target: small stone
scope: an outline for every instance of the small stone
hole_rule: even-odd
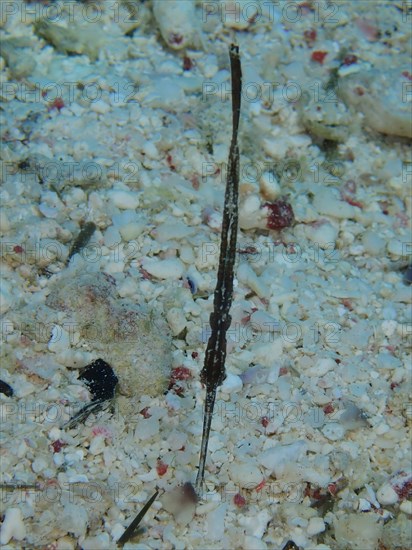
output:
[[[391,255],[402,257],[405,253],[407,248],[403,242],[399,240],[394,238],[395,239],[391,239],[388,243],[387,248],[388,253],[393,254]]]
[[[147,141],[144,145],[142,150],[145,155],[149,158],[153,160],[159,158],[159,153],[156,146],[153,142]]]
[[[93,455],[97,455],[103,452],[105,448],[105,439],[103,435],[98,435],[93,438],[93,439],[89,448],[89,452]]]
[[[411,515],[412,515],[412,501],[405,501],[400,504],[400,510],[406,514]]]
[[[151,275],[159,279],[178,279],[182,277],[185,269],[183,262],[177,258],[170,258],[172,259],[159,260],[149,259],[145,259],[142,264],[144,269]]]
[[[362,241],[365,251],[369,254],[375,256],[381,254],[385,246],[385,240],[376,233],[372,231],[366,231],[362,236]]]
[[[60,353],[70,348],[70,334],[59,325],[55,325],[51,332],[51,338],[48,344],[48,348],[51,352],[56,353]]]
[[[6,512],[4,520],[1,528],[0,537],[0,544],[6,544],[13,538],[17,540],[23,540],[26,535],[26,530],[24,525],[22,516],[21,512],[19,508],[9,508]]]
[[[111,108],[109,104],[102,100],[96,100],[91,103],[90,108],[93,111],[99,114],[105,114],[110,111]]]
[[[339,199],[335,194],[332,189],[326,188],[320,192],[315,194],[313,201],[313,206],[315,207],[319,214],[326,215],[340,219],[350,219],[354,217],[356,210],[353,206]]]
[[[278,198],[281,192],[280,186],[274,174],[265,171],[262,175],[259,181],[261,194],[265,200],[273,201]]]
[[[326,223],[314,224],[305,226],[305,232],[308,239],[317,244],[322,249],[335,248],[335,242],[337,237],[338,231],[330,222],[324,222]]]
[[[263,475],[260,470],[258,466],[252,461],[248,462],[243,462],[233,461],[229,466],[229,472],[231,480],[238,486],[241,488],[249,489],[254,489],[263,480]]]
[[[14,301],[12,294],[11,289],[9,282],[3,279],[0,290],[0,314],[6,313],[12,306]]]
[[[318,517],[313,517],[309,519],[309,520],[307,528],[307,532],[308,536],[313,536],[322,532],[325,531],[325,524],[322,518]]]
[[[243,383],[241,378],[237,375],[231,373],[227,373],[226,379],[224,381],[221,387],[221,390],[226,393],[235,393],[241,390],[243,386]]]
[[[360,498],[359,501],[358,507],[360,511],[365,512],[370,511],[371,507],[371,503],[367,500],[363,498]]]
[[[336,441],[340,440],[344,437],[346,429],[340,424],[333,422],[330,423],[326,423],[322,430],[323,435],[328,439],[332,441]]]
[[[185,316],[181,309],[177,308],[170,308],[166,313],[166,318],[173,335],[176,336],[180,334],[183,331],[187,324],[187,321]]]
[[[307,447],[307,443],[303,441],[296,441],[295,443],[288,445],[277,445],[268,449],[260,454],[257,459],[260,464],[272,471],[277,477],[281,477],[283,471],[286,467],[297,463],[299,457],[306,453]]]
[[[139,198],[138,194],[133,192],[121,190],[112,190],[114,191],[109,191],[108,196],[113,202],[116,207],[123,210],[134,209],[139,205]]]
[[[336,368],[336,364],[334,360],[329,358],[322,358],[312,367],[307,371],[310,376],[319,376],[317,377],[324,376],[328,372]]]
[[[398,495],[391,485],[388,483],[384,483],[378,490],[376,494],[378,500],[380,504],[385,505],[391,505],[396,503],[399,499]]]
[[[9,219],[5,210],[1,208],[0,213],[0,232],[5,233],[8,231],[9,231],[10,227],[11,227]]]
[[[124,241],[130,241],[137,238],[144,230],[147,227],[145,223],[134,222],[130,222],[123,226],[119,229],[120,234]]]

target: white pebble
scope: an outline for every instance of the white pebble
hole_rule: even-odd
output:
[[[59,353],[64,351],[70,348],[70,334],[59,325],[54,325],[54,326],[51,332],[51,337],[48,343],[48,348],[51,352],[55,353]]]
[[[262,310],[257,310],[251,314],[250,319],[250,323],[255,330],[256,328],[256,332],[271,332],[276,331],[277,333],[280,329],[280,322],[266,312]]]
[[[176,336],[180,334],[183,331],[187,324],[187,321],[185,316],[180,308],[170,308],[166,313],[166,318],[173,335]]]
[[[35,459],[32,464],[32,470],[36,473],[38,473],[45,470],[47,467],[47,463],[45,459],[41,457],[39,457]]]
[[[229,474],[232,481],[238,486],[242,488],[253,489],[261,482],[264,477],[259,468],[254,462],[241,462],[234,460],[229,466]]]
[[[309,376],[324,376],[328,372],[336,368],[336,364],[334,360],[330,358],[323,358],[318,360],[316,364],[312,367],[307,370]]]
[[[57,540],[57,550],[74,550],[75,546],[73,541],[68,535]]]
[[[182,222],[178,221],[164,223],[158,226],[153,232],[158,242],[166,242],[175,239],[180,239],[194,233],[194,228],[187,225]]]
[[[242,547],[246,550],[265,550],[267,549],[267,545],[263,540],[259,539],[256,537],[248,535],[246,535],[245,537],[244,535]]]
[[[245,198],[245,199],[242,204],[242,209],[245,215],[250,214],[252,214],[259,210],[260,206],[260,200],[258,196],[256,195],[250,195]]]
[[[10,222],[8,217],[7,214],[4,209],[0,209],[0,232],[5,233],[10,230]]]
[[[88,479],[87,475],[83,474],[72,474],[67,476],[67,481],[69,484],[76,483],[89,483],[89,479]]]
[[[325,524],[322,518],[318,517],[313,517],[309,519],[309,520],[307,528],[307,533],[310,537],[325,531]]]
[[[227,504],[221,504],[214,510],[207,515],[207,530],[208,538],[213,541],[217,541],[221,540],[224,534],[224,526]]]
[[[226,393],[235,393],[241,390],[243,386],[242,379],[237,375],[231,373],[227,373],[226,379],[224,381],[221,387],[221,390]]]
[[[303,441],[296,441],[295,443],[288,445],[277,445],[268,449],[260,454],[257,459],[260,464],[272,471],[277,477],[281,477],[282,473],[286,466],[296,464],[299,459],[307,451],[307,443]]]
[[[119,232],[117,228],[116,229],[113,225],[108,227],[104,233],[104,244],[109,248],[113,247],[121,242],[121,237]]]
[[[400,504],[400,510],[406,514],[411,515],[412,515],[412,501],[405,501]]]
[[[26,535],[26,530],[24,525],[22,516],[21,512],[19,508],[9,508],[6,512],[4,520],[1,528],[0,537],[0,544],[6,544],[13,538],[17,540],[22,540]]]
[[[360,498],[359,501],[358,505],[358,509],[363,512],[369,511],[371,508],[371,503],[367,500],[363,498]]]
[[[93,101],[90,106],[90,109],[95,112],[99,114],[105,114],[110,111],[111,108],[109,104],[102,100],[96,100],[98,101]]]
[[[362,242],[366,253],[373,255],[379,255],[383,250],[385,246],[385,240],[376,233],[372,231],[365,231],[362,237]]]
[[[115,190],[107,192],[109,197],[117,208],[125,210],[131,209],[135,209],[139,204],[139,196],[137,193],[123,190]]]
[[[337,228],[328,222],[317,225],[305,225],[305,231],[307,238],[313,242],[318,244],[320,248],[324,249],[328,248],[332,248],[332,251],[335,247],[335,242],[338,232]]]
[[[92,537],[86,537],[82,543],[82,548],[85,550],[105,550],[111,546],[111,542],[108,533],[100,533],[99,535]]]
[[[326,215],[340,219],[349,219],[354,217],[355,213],[355,208],[350,204],[338,199],[332,189],[327,188],[322,190],[322,192],[316,193],[313,200],[313,206],[315,207],[319,214]]]
[[[159,154],[158,150],[156,146],[153,142],[147,141],[146,141],[142,149],[143,153],[149,158],[153,160],[154,160],[159,158]]]
[[[266,286],[262,281],[256,274],[252,268],[245,262],[238,267],[237,277],[239,281],[250,288],[252,290],[261,298],[268,296],[268,290]]]
[[[147,226],[146,223],[140,222],[130,222],[123,226],[119,230],[120,234],[124,241],[130,241],[137,238],[144,230]]]
[[[406,254],[406,252],[407,248],[403,242],[397,239],[391,239],[388,243],[387,247],[387,251],[391,254],[395,256],[402,256]]]
[[[267,509],[263,508],[261,511],[252,515],[239,515],[238,518],[239,525],[243,526],[246,534],[255,537],[260,540],[263,536],[267,528],[268,522],[272,520],[272,516]]]
[[[185,269],[184,265],[180,259],[176,258],[169,259],[161,260],[149,259],[145,259],[142,263],[144,269],[150,274],[159,279],[178,279],[182,277]]]
[[[0,287],[0,314],[2,314],[6,312],[10,309],[14,302],[13,297],[11,293],[11,288],[9,282],[8,282],[3,279],[2,283]]]
[[[399,499],[398,495],[391,485],[388,483],[384,483],[378,490],[376,494],[378,500],[380,504],[385,505],[391,505],[396,503]]]
[[[279,184],[274,174],[265,171],[262,175],[259,181],[260,187],[260,191],[262,195],[265,199],[270,201],[274,200],[279,197],[281,193],[281,189]]]
[[[102,453],[105,448],[105,439],[103,435],[98,435],[93,438],[89,448],[89,452],[94,455],[98,455],[98,454]]]
[[[332,441],[337,441],[343,438],[345,434],[345,428],[340,424],[333,422],[329,423],[326,423],[322,430],[323,435],[328,439]]]
[[[385,336],[390,337],[394,334],[397,328],[398,323],[396,321],[392,320],[387,320],[382,322],[381,327],[382,331]]]

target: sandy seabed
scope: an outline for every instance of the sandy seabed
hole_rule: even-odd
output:
[[[407,268],[411,261],[412,90],[410,2],[392,1],[127,1],[63,2],[14,0],[0,3],[1,185],[0,189],[1,315],[1,478],[2,488],[0,541],[4,548],[111,549],[157,487],[159,495],[142,522],[143,529],[124,548],[155,549],[239,548],[252,550],[291,548],[312,549],[403,549],[411,546],[412,484],[410,432],[411,414],[411,286]],[[205,497],[196,505],[184,499],[182,484],[196,479],[201,434],[204,391],[200,381],[215,286],[228,150],[231,134],[229,43],[238,43],[244,72],[240,132],[240,215],[232,322],[228,335],[227,377],[218,394],[207,461]],[[98,358],[110,364],[119,381],[113,401],[72,428],[64,425],[94,398],[78,373]],[[74,242],[89,223],[95,226],[73,254]],[[282,224],[285,203],[293,209],[293,218]]]

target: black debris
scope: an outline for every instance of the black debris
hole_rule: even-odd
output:
[[[159,494],[159,490],[157,490],[152,496],[146,503],[144,506],[119,539],[118,538],[117,544],[123,545],[135,534],[136,530],[140,523],[143,518]]]
[[[96,225],[92,222],[87,222],[84,226],[75,240],[70,250],[66,261],[66,265],[69,263],[71,258],[76,254],[82,251],[83,248],[87,245],[96,229]]]
[[[84,381],[92,395],[92,401],[86,405],[67,422],[61,427],[64,429],[70,429],[74,427],[79,423],[84,423],[91,413],[97,413],[104,408],[109,400],[113,399],[118,379],[110,365],[100,358],[83,368],[78,378],[79,380]]]
[[[410,264],[407,268],[403,275],[403,280],[404,284],[408,285],[412,284],[412,264]]]
[[[0,380],[0,392],[9,397],[12,397],[14,393],[14,391],[11,386],[2,380]]]
[[[108,400],[114,398],[115,389],[118,382],[118,379],[110,365],[100,358],[85,367],[77,379],[84,381],[93,397],[93,401]]]

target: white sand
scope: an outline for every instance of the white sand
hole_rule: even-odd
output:
[[[402,282],[402,270],[411,261],[411,157],[407,138],[411,131],[411,33],[407,2],[321,2],[172,2],[154,0],[154,18],[150,2],[134,3],[135,13],[129,13],[126,2],[52,3],[1,2],[2,182],[0,192],[2,355],[1,378],[14,389],[14,396],[0,395],[2,484],[37,485],[37,489],[3,489],[1,541],[9,547],[111,548],[157,486],[162,493],[142,522],[146,529],[126,548],[282,548],[290,540],[303,549],[408,547],[410,543],[411,289]],[[195,480],[201,434],[204,391],[199,381],[216,278],[227,157],[231,128],[228,44],[239,43],[244,73],[240,132],[241,160],[239,253],[227,361],[228,378],[218,395],[206,471],[206,496],[201,503],[183,508],[176,490],[184,483]],[[86,387],[77,380],[79,369],[99,357],[109,361],[123,383],[113,411],[106,410],[75,429],[60,426],[91,399]],[[129,374],[134,342],[116,338],[116,326],[127,327],[137,304],[148,304],[144,343],[136,350],[135,373]],[[264,204],[285,196],[294,209],[296,224],[279,232],[266,228],[270,209]],[[65,267],[67,255],[84,222],[92,221],[98,227],[87,247]],[[84,273],[106,273],[111,311],[101,285],[75,290]],[[174,370],[174,388],[165,396],[164,364],[167,359]],[[47,298],[60,279],[69,281],[52,308]],[[151,371],[150,390],[141,391],[139,368]],[[170,340],[162,320],[167,319],[173,337],[169,356],[161,348]],[[120,325],[111,325],[110,310]]]

